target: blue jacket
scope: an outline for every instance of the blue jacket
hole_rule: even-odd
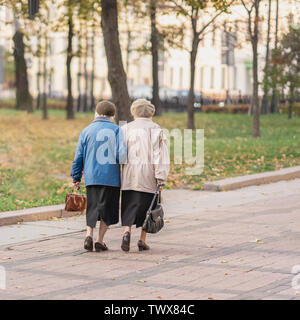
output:
[[[81,132],[78,143],[74,160],[72,164],[71,175],[74,181],[80,182],[82,177],[83,170],[84,170],[85,186],[94,185],[100,185],[120,187],[120,163],[124,162],[127,150],[124,144],[120,128],[119,126],[113,123],[107,117],[97,117],[94,121]]]

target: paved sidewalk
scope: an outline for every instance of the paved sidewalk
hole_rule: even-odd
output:
[[[42,221],[7,227],[0,227],[0,265],[6,269],[6,290],[0,290],[0,299],[203,299],[300,299],[300,289],[292,289],[292,281],[295,275],[291,273],[292,267],[300,264],[300,180],[281,182],[265,186],[247,188],[235,191],[217,193],[184,191],[177,191],[166,192],[165,207],[168,215],[165,227],[159,234],[149,236],[150,252],[138,252],[136,245],[138,231],[134,229],[131,250],[128,254],[120,251],[121,229],[116,227],[112,228],[107,235],[106,242],[110,250],[103,253],[87,253],[82,248],[84,236],[84,217],[69,218],[62,221]],[[22,240],[22,231],[27,237]],[[15,239],[9,239],[13,234]]]

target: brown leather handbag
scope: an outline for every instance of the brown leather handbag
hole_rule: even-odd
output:
[[[65,211],[84,211],[86,208],[86,202],[87,204],[86,196],[74,193],[73,192],[74,191],[73,189],[71,194],[67,194],[66,196],[65,205]]]

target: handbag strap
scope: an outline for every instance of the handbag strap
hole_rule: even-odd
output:
[[[152,201],[149,208],[147,212],[148,212],[148,214],[150,213],[153,207],[155,201],[157,197],[158,196],[159,196],[159,200],[158,200],[160,204],[161,198],[161,196],[160,187],[164,185],[158,184],[156,188],[156,190],[153,197]]]

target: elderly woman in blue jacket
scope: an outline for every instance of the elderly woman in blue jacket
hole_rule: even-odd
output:
[[[120,176],[120,166],[121,158],[126,156],[126,149],[122,141],[120,127],[110,120],[115,116],[116,108],[114,104],[108,101],[102,101],[96,105],[96,116],[93,122],[81,132],[78,143],[74,160],[72,164],[71,175],[74,187],[79,189],[83,171],[87,195],[87,206],[86,215],[87,231],[84,243],[84,248],[89,251],[93,251],[93,231],[98,220],[100,224],[99,230],[95,244],[95,251],[100,252],[108,249],[103,240],[105,233],[110,225],[118,223],[119,219]]]

